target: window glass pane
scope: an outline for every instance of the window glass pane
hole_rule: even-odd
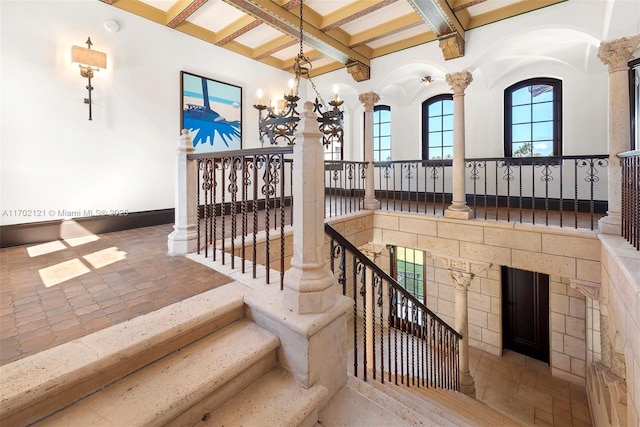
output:
[[[438,115],[442,115],[442,101],[439,101],[429,105],[428,112],[429,117],[438,116]]]
[[[553,122],[543,122],[541,123],[533,123],[533,136],[532,140],[536,141],[543,140],[551,140],[553,133]]]
[[[541,142],[536,142],[532,145],[534,146],[533,153],[534,156],[552,156],[553,154],[553,145],[552,141],[539,141]]]
[[[434,147],[441,146],[442,144],[442,133],[438,132],[430,132],[429,135],[429,147]]]
[[[446,159],[452,159],[453,157],[453,147],[443,147],[443,158]]]
[[[553,105],[550,101],[549,103],[533,104],[533,121],[548,121],[553,120]]]
[[[453,113],[453,101],[451,100],[446,100],[442,101],[443,106],[442,107],[442,114],[447,115],[452,115]]]
[[[430,133],[431,132],[438,131],[442,130],[442,121],[440,116],[436,117],[430,117],[428,123]]]
[[[379,151],[375,150],[374,153],[374,162],[376,162],[380,161],[380,155]]]
[[[373,136],[374,138],[379,136],[380,134],[380,129],[378,125],[376,124],[374,124],[373,129]]]
[[[379,112],[378,110],[379,116],[379,121],[382,122],[390,122],[391,118],[391,115],[390,110],[380,110]]]
[[[515,143],[513,144],[512,145],[512,156],[515,157],[530,157],[531,155],[531,143]]]
[[[391,151],[389,150],[381,150],[380,153],[380,160],[383,161],[390,161],[391,159]]]
[[[512,127],[512,140],[515,144],[515,142],[531,141],[531,125],[527,123],[528,124],[514,125]]]
[[[429,159],[442,159],[442,153],[441,148],[430,148],[429,151]]]
[[[453,131],[446,131],[442,133],[442,145],[447,146],[453,146]]]
[[[535,103],[553,101],[553,87],[549,85],[540,84],[542,85],[536,85],[530,86],[532,97],[532,102]]]
[[[453,117],[452,115],[448,115],[443,117],[443,130],[452,130],[453,128]]]
[[[526,123],[531,121],[531,105],[523,105],[521,106],[516,106],[512,108],[512,123],[516,124],[517,123]]]
[[[383,136],[391,135],[391,127],[390,123],[384,123],[380,125],[380,135]]]
[[[531,103],[531,95],[529,90],[529,86],[527,86],[512,92],[512,106],[527,104]]]
[[[384,136],[379,139],[379,149],[383,150],[385,149],[387,150],[391,148],[391,137],[389,136]]]

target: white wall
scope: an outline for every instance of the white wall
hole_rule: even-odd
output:
[[[131,212],[170,208],[174,207],[174,164],[180,124],[180,70],[187,71],[243,87],[243,147],[258,147],[257,112],[253,107],[259,86],[268,97],[280,81],[285,88],[290,75],[280,71],[95,0],[71,1],[24,1],[2,0],[0,4],[1,26],[1,149],[0,225],[31,222],[62,218],[58,210],[127,210]],[[83,45],[89,35],[96,49],[108,53],[108,69],[97,73],[92,82],[94,88],[93,121],[88,121],[88,106],[84,104],[86,79],[81,78],[78,67],[70,64],[71,45]],[[121,27],[120,32],[110,33],[102,26],[108,18],[117,20]],[[40,210],[37,216],[12,212],[25,209]]]
[[[345,158],[361,160],[363,108],[358,100],[358,94],[373,91],[381,96],[380,104],[390,105],[392,110],[392,148],[394,160],[415,159],[421,157],[421,103],[432,96],[453,92],[445,80],[445,74],[468,70],[473,74],[473,81],[466,90],[465,101],[466,135],[466,157],[503,157],[503,90],[515,82],[534,77],[554,77],[563,80],[563,154],[607,154],[607,99],[608,69],[596,56],[600,42],[637,34],[640,30],[640,2],[627,0],[604,1],[572,0],[466,32],[466,49],[464,57],[445,61],[436,41],[372,60],[370,81],[356,83],[344,69],[317,77],[317,87],[323,92],[328,92],[333,84],[338,84],[347,109],[351,112],[352,138],[345,149]],[[433,83],[426,87],[419,82],[426,75],[432,76]]]

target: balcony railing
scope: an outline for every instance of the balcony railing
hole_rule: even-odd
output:
[[[640,250],[640,150],[631,151],[619,154],[621,160],[622,172],[622,200],[621,204],[622,232],[623,237],[638,250]]]
[[[241,272],[245,272],[247,262],[251,262],[252,272],[255,279],[258,263],[280,271],[280,285],[282,289],[285,269],[285,227],[292,225],[292,161],[290,157],[292,150],[291,146],[265,149],[253,149],[188,155],[188,159],[197,162],[197,202],[198,210],[197,233],[197,251],[214,260],[220,255],[223,266],[229,260],[232,269],[236,268],[234,256],[227,257],[228,252],[241,259]],[[271,247],[272,236],[280,248],[274,251]],[[266,282],[270,282],[270,269],[266,268]]]
[[[565,227],[595,229],[599,218],[605,214],[607,209],[607,177],[608,155],[593,155],[589,156],[563,156],[539,158],[489,158],[467,159],[465,163],[467,204],[472,208],[476,219],[513,221],[536,224],[554,225]],[[452,163],[446,160],[434,161],[411,160],[374,163],[376,183],[375,192],[382,209],[441,215],[451,202],[452,180]]]

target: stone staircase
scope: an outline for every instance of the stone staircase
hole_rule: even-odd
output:
[[[520,426],[518,422],[488,406],[482,402],[453,391],[410,387],[403,385],[397,386],[389,382],[382,383],[372,380],[365,382],[350,375],[346,385],[319,413],[319,426],[391,425],[395,427],[410,426],[491,426],[499,427]]]
[[[279,338],[246,317],[242,293],[237,286],[225,286],[13,363],[0,368],[0,424],[8,426],[36,425],[41,426],[109,426],[278,425],[285,426],[314,425],[317,421],[318,406],[326,396],[326,389],[318,384],[305,389],[284,373],[278,362],[277,350],[280,345]]]

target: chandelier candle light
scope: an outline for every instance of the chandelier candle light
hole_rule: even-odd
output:
[[[298,92],[301,78],[308,78],[316,95],[314,108],[319,124],[319,129],[323,135],[323,143],[327,148],[333,142],[342,146],[343,140],[343,111],[339,109],[343,102],[337,95],[337,86],[334,87],[334,99],[327,104],[317,90],[315,85],[311,78],[310,73],[312,66],[309,59],[303,53],[303,0],[300,1],[299,53],[294,62],[293,69],[296,77],[289,81],[290,94],[285,94],[282,107],[278,106],[274,108],[270,101],[268,105],[263,104],[263,90],[258,90],[258,104],[253,106],[259,111],[259,132],[260,142],[264,147],[265,136],[272,145],[278,145],[281,141],[292,146],[295,142],[294,134],[301,115],[296,109],[300,99]]]

